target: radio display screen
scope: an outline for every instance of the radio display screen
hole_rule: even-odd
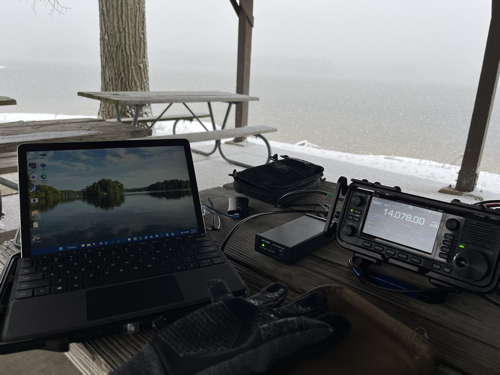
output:
[[[371,201],[363,229],[363,233],[422,251],[431,254],[442,217],[442,213],[403,203],[389,200],[378,197],[372,197]]]

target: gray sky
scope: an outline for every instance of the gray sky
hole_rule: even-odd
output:
[[[276,56],[294,59],[305,58],[322,58],[336,63],[386,65],[450,66],[465,74],[472,74],[476,77],[482,60],[489,21],[491,2],[487,0],[340,0],[331,1],[255,0],[254,10],[255,24],[253,39],[253,56]],[[0,66],[7,60],[70,61],[99,64],[99,39],[98,6],[96,0],[59,0],[70,8],[65,14],[48,16],[48,9],[40,1],[36,1],[36,15],[31,7],[34,0],[2,1],[0,13]],[[181,51],[195,54],[202,52],[224,54],[235,60],[237,45],[237,16],[228,0],[146,0],[148,45],[150,56],[161,51],[168,52]]]

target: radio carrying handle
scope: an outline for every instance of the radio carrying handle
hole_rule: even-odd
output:
[[[348,185],[346,177],[341,176],[337,181],[335,189],[330,206],[330,209],[327,216],[323,233],[325,237],[331,238],[336,232],[337,228],[337,224],[338,214],[336,208],[340,198],[340,194],[345,195],[347,191]]]

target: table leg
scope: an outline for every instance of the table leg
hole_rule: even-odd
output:
[[[250,165],[236,161],[233,160],[228,158],[223,154],[221,146],[221,145],[220,141],[218,146],[219,152],[221,155],[223,159],[232,164],[234,164],[240,166],[244,168],[250,168],[254,166]],[[271,147],[269,143],[265,137],[259,134],[254,136],[262,139],[266,145],[268,153],[267,158],[265,164],[267,164],[270,162],[272,154]]]
[[[121,116],[119,106],[120,105],[116,104],[114,105],[115,109],[116,117],[118,123],[121,123],[122,119],[121,121]]]
[[[133,127],[137,127],[138,118],[140,113],[140,111],[143,106],[144,105],[136,105],[135,108],[134,119],[133,117],[132,125]]]
[[[193,151],[192,152],[206,156],[208,156],[214,153],[217,149],[219,147],[220,141],[217,140],[213,149],[213,150],[207,153],[207,152],[200,151],[195,149],[190,149]],[[183,104],[196,119],[203,127],[206,131],[209,131],[205,126],[194,113],[184,102]],[[216,130],[215,121],[214,121],[212,109],[210,103],[208,103],[209,110],[212,123],[213,130]],[[175,127],[176,123],[174,126],[174,135],[175,133]]]
[[[156,123],[156,122],[160,120],[161,118],[165,113],[173,104],[174,103],[170,103],[167,107],[157,118],[151,125],[152,126],[149,126],[150,129],[154,128],[153,127]],[[174,129],[175,129],[175,125],[174,124]],[[175,132],[174,130],[174,135],[175,133]]]

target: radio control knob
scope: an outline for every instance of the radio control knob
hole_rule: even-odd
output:
[[[455,231],[459,229],[460,225],[460,222],[456,219],[451,218],[453,219],[448,219],[445,224],[446,228],[451,231]]]
[[[351,203],[355,206],[361,206],[363,204],[363,200],[362,198],[358,196],[354,196],[351,200]]]
[[[354,235],[355,231],[355,228],[353,226],[347,225],[348,226],[344,226],[342,230],[343,234],[347,236],[351,236]]]

